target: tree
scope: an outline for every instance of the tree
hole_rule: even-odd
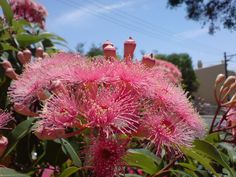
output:
[[[89,50],[86,55],[87,56],[92,57],[100,55],[103,55],[103,51],[101,47],[99,47],[94,44],[92,44],[91,48]]]
[[[84,54],[84,45],[86,44],[82,43],[78,43],[76,47],[76,51],[80,53],[80,54]]]
[[[203,25],[209,24],[209,33],[212,34],[222,26],[227,29],[234,31],[236,30],[236,4],[235,0],[182,0],[168,0],[168,4],[170,8],[175,8],[180,6],[184,4],[186,7],[187,14],[187,18],[195,21],[199,21],[203,22]]]
[[[184,89],[190,93],[191,96],[192,94],[192,92],[197,91],[199,84],[197,81],[197,79],[195,73],[193,69],[191,57],[187,54],[186,53],[182,53],[180,54],[172,54],[168,55],[162,54],[155,55],[156,60],[157,59],[160,59],[168,61],[176,65],[180,70],[182,74],[183,79],[182,83],[184,87]]]

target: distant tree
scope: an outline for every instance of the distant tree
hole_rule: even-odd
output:
[[[209,24],[209,33],[212,34],[218,29],[222,26],[227,29],[235,31],[236,29],[236,1],[234,0],[168,0],[168,3],[169,7],[173,8],[178,7],[184,4],[186,7],[187,14],[187,18],[195,21],[199,21],[203,22],[203,25]]]
[[[162,54],[155,55],[156,60],[157,59],[160,59],[168,61],[174,64],[179,68],[182,73],[183,81],[182,80],[183,88],[190,93],[191,96],[194,91],[197,91],[199,84],[197,81],[197,79],[192,65],[192,61],[191,57],[187,54],[183,53],[179,54],[172,54],[168,55]]]
[[[86,44],[82,43],[78,43],[76,47],[76,51],[80,53],[80,54],[84,54],[84,45]]]
[[[94,44],[92,44],[91,48],[89,50],[86,54],[86,56],[92,57],[100,55],[103,55],[103,49],[102,48],[97,46]]]

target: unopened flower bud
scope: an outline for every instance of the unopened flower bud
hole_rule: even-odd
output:
[[[44,50],[40,47],[36,49],[36,53],[35,56],[38,57],[43,58],[43,56]]]
[[[146,67],[150,67],[149,68],[154,66],[156,62],[155,63],[155,59],[151,58],[152,57],[148,55],[144,55],[142,59],[142,65],[143,63]]]
[[[0,157],[3,155],[8,145],[8,139],[4,136],[0,136]]]
[[[27,64],[28,63],[32,60],[31,59],[32,54],[31,51],[29,49],[25,49],[23,52],[24,58]]]
[[[38,92],[37,90],[37,95],[38,99],[42,101],[48,99],[50,95],[49,94],[46,90],[42,89],[41,88]]]
[[[134,51],[136,47],[136,43],[135,40],[132,39],[132,37],[129,37],[129,39],[125,41],[124,46],[124,57],[125,61],[130,61],[132,60],[134,55]]]
[[[53,140],[59,138],[63,138],[65,135],[65,130],[63,129],[50,129],[46,127],[44,128],[45,127],[40,127],[36,129],[34,133],[40,140]]]
[[[229,95],[233,93],[236,92],[236,83],[235,81],[233,84],[232,83],[229,89],[228,94]]]
[[[33,112],[27,107],[24,105],[19,104],[15,103],[14,105],[14,109],[17,113],[27,116],[35,117],[39,114],[37,114]]]
[[[5,70],[9,68],[12,68],[12,64],[7,60],[4,60],[1,64],[2,66]]]
[[[18,78],[18,73],[17,75],[13,68],[7,68],[5,71],[6,76],[12,79],[13,80],[17,80]]]
[[[225,80],[225,75],[223,74],[218,74],[216,78],[215,83],[217,85],[221,83]]]
[[[44,52],[43,53],[43,58],[48,58],[49,57],[48,53]]]
[[[104,49],[104,54],[107,60],[108,59],[113,60],[115,57],[116,59],[116,51],[115,47],[111,45],[107,45]]]
[[[23,66],[25,63],[26,65],[27,61],[25,59],[23,52],[19,51],[17,54],[17,58]]]
[[[106,40],[103,44],[103,46],[102,44],[103,50],[104,50],[106,46],[110,45],[113,46],[113,44],[108,40]]]
[[[225,81],[223,84],[223,87],[228,87],[235,82],[235,76],[229,76]]]
[[[57,95],[62,94],[66,94],[67,92],[67,90],[63,83],[59,80],[54,80],[56,81],[52,81],[51,86],[51,91]]]

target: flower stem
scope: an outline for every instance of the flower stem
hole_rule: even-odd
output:
[[[170,169],[181,156],[182,158],[182,154],[180,154],[173,159],[175,160],[173,160],[163,168],[155,174],[154,173],[153,177],[157,177],[169,171],[169,167]]]
[[[221,107],[222,106],[218,105],[213,119],[211,125],[209,132],[210,135],[213,131],[214,126],[216,119]]]

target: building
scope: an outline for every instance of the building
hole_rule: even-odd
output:
[[[197,92],[193,94],[195,95],[194,96],[198,98],[199,97],[203,99],[205,103],[209,103],[214,105],[216,104],[214,96],[214,86],[215,80],[218,74],[223,73],[224,75],[225,71],[225,65],[223,64],[219,64],[213,66],[202,68],[200,64],[199,66],[200,66],[199,68],[195,70],[195,73],[200,85]],[[228,71],[229,75],[236,75],[236,73],[232,71]]]

